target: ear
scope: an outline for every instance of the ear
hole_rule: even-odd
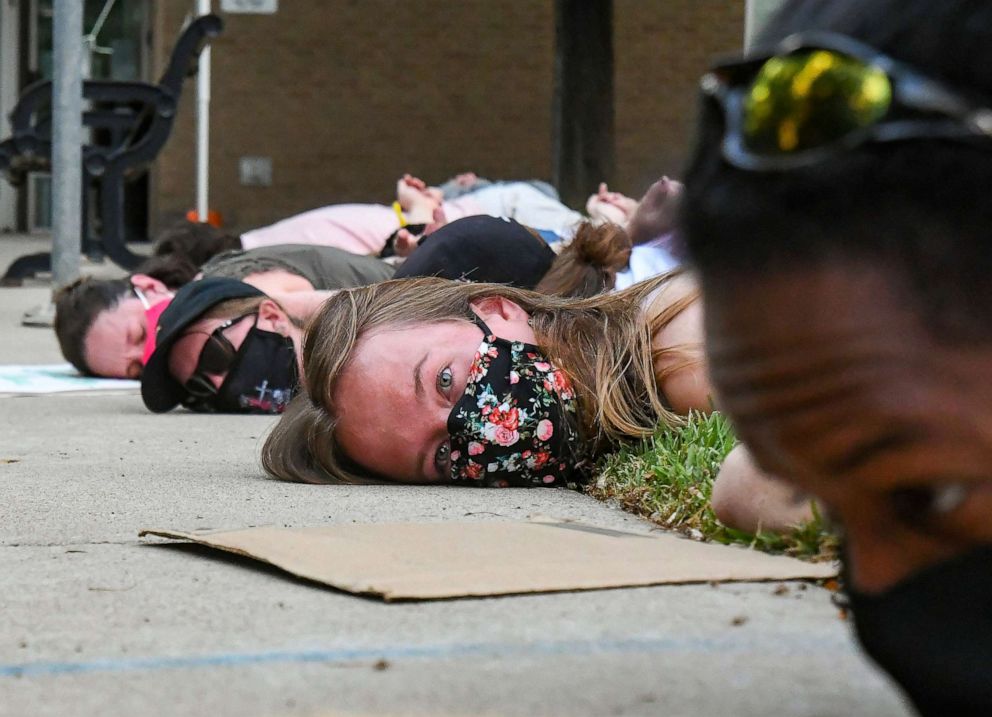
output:
[[[133,274],[130,278],[131,284],[143,292],[148,293],[155,292],[164,294],[169,293],[168,287],[161,281],[145,274]]]
[[[266,298],[259,304],[258,311],[258,322],[259,328],[279,333],[285,336],[289,335],[291,324],[288,314],[284,311],[280,305],[270,298]]]
[[[514,302],[504,297],[496,296],[474,298],[469,304],[478,316],[485,321],[489,319],[501,318],[505,320],[512,320],[522,318],[526,321],[529,317],[524,309]]]
[[[507,298],[496,296],[476,298],[469,303],[471,307],[496,336],[514,341],[521,341],[527,343],[536,343],[535,335],[529,324],[530,316],[520,305]]]

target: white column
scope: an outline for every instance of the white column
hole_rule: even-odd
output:
[[[197,82],[197,113],[196,117],[197,129],[196,181],[196,209],[199,221],[203,222],[207,221],[209,206],[209,117],[211,74],[211,54],[210,45],[206,44],[199,57]],[[197,16],[211,14],[211,0],[197,0]]]

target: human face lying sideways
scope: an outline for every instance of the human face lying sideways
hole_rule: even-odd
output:
[[[136,274],[131,277],[132,290],[126,294],[112,307],[98,313],[84,338],[84,354],[88,366],[95,375],[104,377],[136,379],[140,377],[142,368],[150,354],[149,337],[154,331],[154,327],[149,327],[150,314],[159,313],[172,297],[172,293],[162,282],[142,274]]]
[[[712,376],[725,408],[761,467],[813,493],[842,527],[852,588],[871,594],[880,593],[925,570],[992,541],[992,346],[949,346],[935,340],[913,311],[913,299],[882,271],[838,265],[707,287],[707,345]]]
[[[289,399],[301,370],[299,362],[301,331],[280,306],[270,299],[265,299],[253,310],[228,318],[211,318],[201,319],[191,324],[175,342],[169,352],[168,369],[173,379],[183,386],[191,398],[204,402],[206,410],[278,412]],[[249,338],[255,344],[248,347]]]
[[[473,310],[497,340],[491,343],[479,326],[469,321],[449,321],[379,330],[360,338],[351,360],[338,379],[332,399],[339,419],[336,431],[336,442],[350,459],[377,476],[404,483],[443,483],[452,480],[452,465],[465,467],[464,479],[477,478],[476,470],[496,471],[535,470],[549,475],[545,483],[555,482],[549,469],[559,448],[550,442],[565,434],[550,397],[559,373],[527,346],[537,343],[526,312],[512,301],[495,297],[473,301]],[[500,360],[513,352],[530,358],[535,371],[495,369]],[[548,386],[542,413],[541,400],[518,400],[520,388],[537,385]],[[466,432],[478,431],[478,437],[461,444],[465,433],[448,433],[461,420]],[[570,398],[567,386],[555,396]],[[509,375],[509,380],[498,389],[501,377]],[[498,480],[493,485],[508,485],[508,481]],[[471,389],[466,405],[467,387]]]

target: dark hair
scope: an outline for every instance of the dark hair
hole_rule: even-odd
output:
[[[535,289],[541,293],[569,297],[590,297],[610,290],[615,287],[616,274],[628,265],[632,248],[631,240],[623,228],[615,224],[604,224],[596,227],[587,222],[579,226],[570,244],[564,248]]]
[[[200,271],[200,266],[193,263],[188,257],[181,255],[149,256],[134,272],[138,274],[144,274],[160,281],[172,290],[191,282]]]
[[[945,340],[992,339],[992,205],[987,196],[992,183],[992,145],[987,138],[973,143],[923,140],[863,145],[810,167],[783,172],[751,173],[730,167],[719,154],[724,118],[713,101],[703,105],[696,148],[687,175],[681,227],[694,265],[698,268],[705,287],[738,276],[750,280],[756,275],[835,262],[864,263],[888,270],[931,332]],[[992,3],[982,0],[790,0],[772,20],[756,44],[765,47],[796,31],[823,30],[852,36],[989,107],[992,100]]]
[[[208,224],[182,220],[160,233],[154,246],[153,255],[137,268],[136,273],[145,274],[160,281],[170,288],[175,289],[193,280],[202,264],[214,255],[228,250],[241,248],[240,238],[226,234]],[[85,338],[97,316],[102,312],[113,308],[132,290],[129,279],[111,280],[84,278],[61,289],[55,297],[56,309],[54,327],[63,356],[83,374],[93,374],[85,359]]]
[[[98,314],[117,305],[128,293],[132,286],[129,279],[106,280],[85,277],[59,290],[54,297],[55,309],[54,327],[62,355],[81,373],[89,375],[93,373],[86,361],[84,340]]]
[[[206,223],[199,223],[182,220],[165,229],[158,235],[152,252],[155,257],[169,256],[185,259],[191,266],[198,267],[214,256],[224,251],[242,249],[240,237],[228,234]]]

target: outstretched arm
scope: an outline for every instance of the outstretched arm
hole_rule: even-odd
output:
[[[619,192],[610,191],[606,183],[600,183],[597,193],[590,196],[586,204],[586,210],[591,219],[598,223],[608,222],[616,224],[626,228],[638,205],[638,201]]]
[[[425,224],[432,221],[434,210],[442,204],[441,190],[428,186],[422,179],[406,174],[397,181],[396,196],[401,208],[406,214],[407,222],[415,224]]]
[[[727,526],[751,533],[761,530],[775,532],[788,532],[800,524],[813,519],[812,500],[810,496],[787,483],[761,470],[754,462],[745,445],[737,445],[728,455],[720,469],[712,490],[711,505],[718,519]]]

